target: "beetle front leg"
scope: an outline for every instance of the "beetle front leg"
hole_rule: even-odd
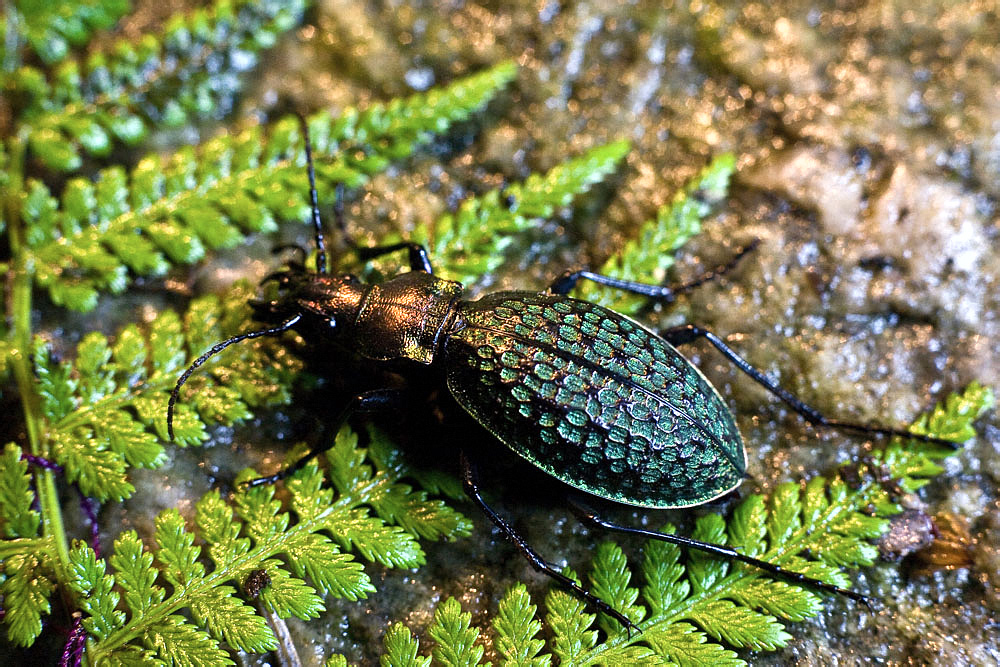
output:
[[[354,250],[362,261],[366,261],[403,249],[408,250],[408,259],[411,270],[416,271],[423,271],[429,274],[434,273],[427,251],[422,245],[414,242],[402,242],[383,246],[366,247],[354,246]]]
[[[837,594],[862,603],[871,608],[867,598],[859,593],[786,569],[772,563],[748,556],[730,547],[709,543],[678,535],[620,525],[602,518],[593,510],[578,500],[570,499],[569,504],[582,523],[593,528],[664,541],[688,549],[693,549],[725,559],[738,561],[757,568],[782,579],[807,587]]]
[[[349,417],[356,412],[374,412],[383,410],[389,406],[397,404],[401,392],[397,389],[381,389],[365,392],[354,396],[336,418],[337,432],[344,425]],[[308,452],[289,466],[272,475],[253,479],[243,483],[244,488],[248,488],[275,483],[292,475],[303,468],[314,457],[330,449],[336,441],[332,438],[326,438],[323,443],[315,446]]]
[[[777,381],[755,368],[730,348],[714,333],[696,325],[688,324],[661,331],[660,335],[671,344],[677,346],[702,338],[708,341],[740,370],[783,402],[813,425],[869,435],[896,436],[930,443],[956,449],[959,445],[952,441],[914,433],[904,429],[884,427],[828,418],[781,387]]]
[[[552,564],[544,560],[505,519],[500,516],[486,503],[481,494],[479,486],[478,471],[470,459],[462,451],[460,458],[463,485],[466,493],[486,515],[517,548],[535,570],[550,577],[563,587],[567,589],[582,599],[588,604],[618,621],[627,631],[630,638],[633,630],[641,633],[641,628],[624,615],[564,574]]]
[[[407,250],[410,269],[423,271],[430,274],[434,273],[427,250],[420,244],[413,242],[403,242],[382,246],[362,247],[348,234],[344,209],[344,183],[338,183],[335,187],[335,196],[333,209],[334,215],[334,221],[347,243],[363,262],[403,249]]]
[[[686,293],[699,286],[731,271],[738,263],[740,259],[759,245],[759,239],[755,239],[747,245],[739,249],[729,261],[714,268],[685,283],[669,286],[654,285],[619,279],[583,270],[565,272],[549,286],[548,292],[559,295],[568,295],[582,278],[601,285],[641,295],[666,303],[672,302],[677,295]]]

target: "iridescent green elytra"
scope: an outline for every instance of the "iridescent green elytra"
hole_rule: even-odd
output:
[[[710,382],[666,341],[633,320],[595,304],[565,297],[531,292],[508,292],[489,295],[478,301],[459,303],[458,328],[443,344],[448,387],[461,406],[516,453],[564,483],[591,494],[630,505],[658,508],[684,507],[702,504],[729,492],[744,480],[746,465],[745,447],[730,412]]]

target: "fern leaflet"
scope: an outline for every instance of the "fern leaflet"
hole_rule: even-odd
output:
[[[98,559],[91,548],[78,542],[71,552],[73,587],[83,601],[84,627],[94,640],[88,646],[88,658],[96,663],[119,660],[139,652],[171,664],[230,664],[228,653],[218,645],[223,642],[234,649],[253,652],[273,650],[277,640],[262,616],[236,593],[253,572],[265,570],[269,581],[257,594],[263,609],[280,617],[314,618],[323,608],[323,594],[357,600],[376,590],[351,551],[389,566],[416,567],[425,558],[415,535],[422,533],[450,539],[469,533],[470,523],[457,512],[400,482],[405,466],[383,471],[372,465],[354,433],[344,429],[327,455],[335,488],[324,487],[319,467],[312,463],[288,480],[289,510],[276,500],[274,486],[261,486],[235,494],[232,507],[213,491],[197,502],[192,532],[176,510],[167,510],[156,518],[155,548],[147,551],[132,530],[117,537],[109,560]],[[467,625],[446,616],[447,633],[466,638],[463,646],[472,646]],[[399,501],[388,509],[384,504],[386,496]],[[251,479],[257,475],[248,469],[239,479]],[[190,620],[180,613],[189,610]]]
[[[168,157],[145,157],[129,174],[117,166],[101,171],[95,181],[79,178],[68,181],[58,201],[41,181],[29,180],[20,205],[22,219],[33,221],[26,237],[37,283],[48,290],[54,302],[79,310],[92,310],[100,292],[122,293],[133,275],[161,275],[171,265],[193,262],[203,257],[207,248],[230,247],[242,241],[246,232],[274,230],[277,219],[307,220],[309,212],[303,147],[297,119],[289,117],[274,124],[267,133],[255,126],[231,136],[221,136]],[[478,110],[515,73],[511,64],[504,64],[454,83],[449,87],[362,111],[349,110],[338,118],[322,112],[309,118],[322,204],[330,203],[336,184],[358,185],[366,175],[381,170],[438,131]],[[362,158],[341,158],[347,148],[364,149]]]

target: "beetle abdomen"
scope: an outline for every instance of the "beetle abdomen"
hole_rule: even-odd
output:
[[[520,456],[567,484],[600,497],[631,505],[661,508],[699,505],[727,492],[743,481],[746,465],[744,445],[726,404],[701,373],[662,338],[630,319],[595,304],[544,293],[508,292],[489,295],[478,301],[460,304],[459,321],[464,327],[452,333],[445,345],[448,387],[462,407]]]

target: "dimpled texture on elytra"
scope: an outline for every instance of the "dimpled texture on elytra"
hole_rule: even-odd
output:
[[[695,506],[721,496],[739,484],[745,476],[746,458],[743,442],[728,408],[704,376],[661,337],[622,315],[588,302],[543,293],[505,292],[460,305],[458,327],[445,344],[448,388],[465,410],[516,453],[563,482],[593,495],[631,505],[661,508]]]

